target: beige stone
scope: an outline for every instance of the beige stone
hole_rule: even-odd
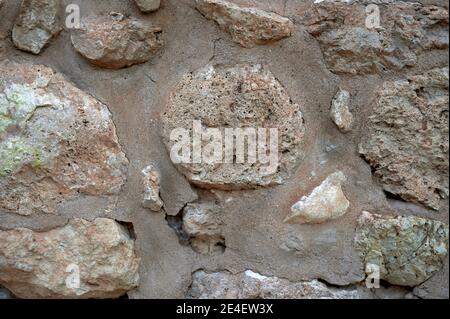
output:
[[[350,95],[348,91],[344,90],[339,90],[336,94],[332,101],[331,109],[330,111],[330,115],[333,121],[339,129],[343,132],[349,132],[352,128],[353,120],[353,116],[349,109],[350,99]]]
[[[191,137],[190,143],[193,144],[193,128],[194,120],[200,122],[202,132],[211,127],[219,129],[223,138],[227,135],[225,129],[248,128],[253,129],[256,134],[261,127],[265,132],[267,150],[274,158],[267,161],[258,155],[255,163],[250,163],[247,156],[249,152],[244,151],[244,161],[238,162],[236,152],[232,150],[236,158],[227,158],[226,142],[222,138],[222,158],[219,162],[207,163],[203,158],[205,146],[209,144],[208,140],[202,140],[202,158],[200,163],[195,163],[192,151],[187,162],[180,160],[175,164],[191,183],[203,188],[230,189],[247,189],[284,183],[303,157],[302,148],[305,126],[300,106],[292,101],[282,85],[271,72],[260,65],[237,65],[232,67],[208,65],[194,73],[185,75],[172,91],[164,111],[161,115],[163,126],[163,139],[169,152],[173,153],[176,146],[186,141],[181,137],[169,138],[180,129],[187,130]],[[278,134],[277,150],[270,150],[269,144],[270,129],[274,129]]]
[[[296,223],[301,224],[308,223],[312,224],[317,223],[321,223],[341,217],[346,213],[350,204],[342,190],[342,183],[346,181],[345,175],[340,171],[330,175],[317,187],[308,196],[304,196],[296,203],[291,208],[291,213],[285,218],[284,222],[289,223]]]
[[[241,7],[228,1],[220,0],[197,0],[197,8],[206,18],[214,20],[220,27],[231,35],[233,41],[244,47],[250,48],[258,44],[264,44],[270,42],[276,41],[291,35],[293,28],[293,24],[289,19],[274,13],[264,11],[260,9],[256,8]]]
[[[220,217],[220,207],[210,203],[197,203],[193,204],[188,204],[183,211],[183,229],[190,238],[191,246],[196,252],[207,255],[223,252],[225,245],[225,239],[222,234],[223,223]]]
[[[160,174],[152,164],[142,170],[142,178],[144,190],[143,199],[143,206],[152,210],[152,211],[159,212],[163,206],[163,203],[159,195],[160,191]]]
[[[91,222],[83,219],[72,219],[66,226],[43,232],[37,232],[23,228],[7,231],[0,231],[0,284],[8,288],[17,296],[21,298],[116,298],[121,296],[138,285],[139,280],[138,269],[139,260],[136,256],[134,250],[134,242],[130,237],[126,229],[115,221],[110,219],[98,218]]]
[[[424,73],[393,81],[386,81],[379,91],[373,106],[373,113],[370,117],[359,146],[360,152],[371,165],[386,191],[399,196],[404,200],[423,204],[434,209],[439,209],[441,197],[447,197],[449,190],[449,150],[448,127],[449,123],[448,108],[449,97],[448,92],[449,68],[445,67],[431,70]]]
[[[53,38],[62,30],[60,18],[60,0],[23,0],[21,6],[19,14],[15,22],[12,32],[12,37],[14,45],[19,49],[35,54],[39,54],[42,50],[49,42]]]
[[[160,6],[160,0],[135,0],[140,10],[145,13],[152,12],[158,10]]]
[[[56,213],[59,204],[84,196],[101,196],[113,203],[126,179],[128,161],[119,144],[112,118],[107,106],[72,85],[61,75],[42,65],[20,64],[3,60],[0,64],[0,210],[21,215],[30,215],[36,213]]]
[[[89,16],[82,19],[81,28],[72,32],[71,39],[72,43],[77,52],[95,65],[105,68],[118,69],[146,62],[153,58],[162,47],[163,43],[161,36],[162,31],[160,27],[150,25],[144,22],[131,18],[127,18],[119,13],[111,13],[110,15],[102,16]]]

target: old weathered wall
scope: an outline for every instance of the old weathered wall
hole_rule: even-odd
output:
[[[59,298],[114,298],[126,295],[130,298],[268,297],[289,298],[448,298],[448,2],[439,0],[405,1],[219,0],[162,0],[157,10],[144,1],[133,1],[45,0],[31,12],[37,1],[0,1],[0,296]],[[205,127],[277,127],[280,133],[279,166],[276,173],[262,178],[259,164],[174,164],[170,157],[170,131],[176,127],[192,128],[192,120],[201,120]],[[71,4],[79,5],[82,21],[81,30],[65,26],[66,7]],[[371,265],[379,266],[382,287],[365,289],[365,277],[372,274]],[[370,4],[380,9],[380,26],[367,25]],[[71,286],[67,279],[75,266],[80,273],[80,285]]]

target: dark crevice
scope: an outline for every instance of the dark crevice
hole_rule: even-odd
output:
[[[166,213],[165,214],[165,218],[167,222],[169,227],[173,229],[178,238],[180,245],[185,246],[190,246],[190,236],[184,231],[183,226],[183,212],[188,203],[186,203],[180,210],[178,214],[174,216],[171,216]]]
[[[136,235],[133,224],[131,222],[127,222],[116,220],[114,220],[118,223],[123,226],[123,227],[127,232],[130,238],[134,240],[136,240]]]

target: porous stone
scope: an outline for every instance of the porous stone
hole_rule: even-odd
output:
[[[187,204],[183,212],[183,230],[190,238],[190,242],[193,249],[197,252],[205,255],[209,255],[224,251],[225,243],[225,239],[222,235],[222,229],[223,223],[220,217],[220,207],[210,203],[196,203],[194,204]]]
[[[378,93],[373,108],[373,113],[370,117],[359,147],[360,152],[371,165],[386,191],[399,196],[404,200],[423,204],[434,209],[438,209],[440,205],[440,197],[448,197],[449,161],[449,116],[448,107],[449,97],[448,92],[449,68],[436,69],[395,81],[386,81]]]
[[[142,205],[146,208],[148,208],[155,212],[159,212],[163,206],[163,203],[160,197],[160,174],[152,164],[142,170],[142,180],[144,189],[143,200]]]
[[[309,224],[321,223],[341,217],[346,213],[350,204],[342,190],[342,183],[346,181],[345,175],[340,171],[330,175],[317,187],[308,196],[304,196],[296,203],[291,208],[291,213],[285,218],[284,222],[289,223],[296,223],[300,224],[311,223]]]
[[[330,111],[330,115],[333,121],[342,132],[348,132],[351,130],[353,122],[353,116],[349,109],[350,99],[350,95],[348,91],[340,89],[336,94],[332,101],[331,109]]]
[[[108,196],[113,200],[115,195],[119,192],[126,178],[128,161],[119,144],[110,112],[106,106],[66,81],[63,76],[42,65],[20,64],[4,60],[0,65],[0,210],[25,215],[36,213],[55,213],[57,205],[67,200],[86,196]]]
[[[302,14],[300,21],[318,41],[322,49],[325,61],[330,70],[337,73],[364,74],[381,73],[387,70],[399,70],[405,67],[416,65],[420,54],[426,51],[448,49],[448,10],[442,7],[425,5],[416,2],[390,1],[379,3],[377,9],[380,13],[380,25],[372,27],[366,23],[373,11],[366,11],[371,1],[321,1],[313,4]]]
[[[374,272],[374,266],[379,270],[380,278],[392,284],[411,287],[419,285],[428,279],[443,266],[448,254],[448,225],[438,221],[414,216],[384,217],[367,212],[363,212],[359,219],[359,228],[355,240],[355,245],[361,256],[367,274]]]
[[[170,138],[172,134],[182,129],[188,132],[194,145],[193,122],[197,120],[202,132],[210,128],[219,129],[222,137],[226,136],[226,129],[247,128],[259,135],[259,129],[263,130],[265,135],[261,135],[261,141],[266,140],[266,153],[270,153],[270,160],[266,159],[259,153],[254,164],[247,158],[240,162],[236,161],[237,153],[234,149],[235,158],[226,157],[231,144],[224,139],[220,142],[218,137],[215,142],[222,145],[219,150],[222,154],[221,161],[209,163],[204,160],[206,146],[213,142],[205,138],[198,142],[202,147],[202,158],[197,163],[192,153],[188,160],[177,160],[175,164],[191,183],[204,188],[235,189],[246,189],[283,183],[302,159],[302,143],[305,132],[305,125],[300,106],[293,102],[282,85],[271,72],[258,65],[238,65],[233,67],[209,65],[193,73],[186,74],[173,90],[161,118],[163,125],[163,139],[172,156],[177,145],[190,146],[183,136]],[[269,142],[270,129],[276,130],[278,137],[278,144],[272,144],[277,140],[271,137]],[[270,145],[277,146],[278,150],[270,147]]]
[[[105,68],[118,69],[146,62],[153,58],[163,45],[163,41],[161,38],[162,31],[160,27],[150,25],[133,18],[127,18],[119,13],[112,13],[105,16],[90,16],[83,18],[79,29],[74,30],[71,36],[71,40],[74,47],[79,53],[93,64]]]
[[[160,0],[135,0],[140,10],[145,13],[152,12],[158,10],[160,6]]]
[[[42,50],[49,42],[53,38],[62,30],[59,13],[60,9],[60,4],[59,0],[23,0],[21,6],[19,14],[15,22],[12,32],[12,37],[14,45],[19,49],[25,51],[35,54],[39,54]]]
[[[35,232],[29,229],[21,228],[8,231],[0,231],[0,283],[9,289],[19,298],[118,298],[139,283],[138,266],[139,259],[134,254],[134,242],[124,227],[111,219],[99,218],[91,222],[83,219],[72,219],[66,226],[43,232]]]
[[[275,277],[267,277],[250,270],[237,274],[232,274],[228,272],[213,272],[209,273],[202,270],[194,272],[192,282],[186,297],[194,299],[358,299],[358,291],[354,288],[338,288],[328,287],[327,285],[316,280],[309,281],[291,282],[288,280]]]
[[[270,42],[276,41],[291,35],[294,24],[287,18],[274,13],[264,11],[257,8],[251,8],[241,7],[228,1],[220,0],[197,0],[197,8],[206,18],[214,20],[221,28],[230,34],[233,41],[244,47],[250,48],[258,44],[264,44]]]

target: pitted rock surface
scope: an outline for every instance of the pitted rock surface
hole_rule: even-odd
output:
[[[149,61],[163,47],[163,41],[160,36],[162,31],[161,28],[133,18],[127,18],[119,13],[111,13],[110,15],[102,16],[89,16],[83,19],[79,30],[74,30],[71,39],[73,46],[79,53],[93,64],[103,68],[118,69]]]
[[[360,152],[371,165],[386,191],[399,196],[404,200],[422,204],[434,209],[439,209],[441,197],[448,197],[449,161],[449,114],[448,107],[449,97],[448,93],[449,69],[447,68],[434,69],[427,72],[395,81],[386,81],[379,91],[373,107],[373,113],[369,118],[368,126],[360,144]]]
[[[193,121],[200,121],[203,130],[210,128],[218,128],[224,137],[226,128],[247,128],[254,129],[257,133],[259,128],[265,129],[267,143],[263,143],[269,146],[269,128],[275,128],[278,132],[278,153],[274,172],[265,169],[270,166],[257,158],[256,163],[251,163],[246,159],[244,163],[238,163],[235,159],[230,162],[226,162],[225,142],[222,149],[222,163],[193,163],[195,154],[191,154],[189,163],[181,162],[176,164],[178,168],[188,179],[191,183],[204,188],[235,189],[246,189],[283,183],[290,175],[302,158],[302,142],[305,132],[305,125],[300,106],[292,101],[281,83],[275,78],[271,72],[258,65],[240,65],[232,67],[226,67],[209,65],[191,74],[186,74],[173,90],[165,109],[161,117],[163,124],[163,138],[169,151],[172,152],[175,146],[185,141],[183,138],[169,138],[174,131],[180,128],[190,131],[191,144],[193,144]],[[202,151],[208,143],[204,141]]]
[[[133,241],[124,227],[111,219],[99,218],[91,222],[83,219],[73,219],[65,226],[44,232],[35,232],[29,229],[23,228],[7,231],[0,231],[0,283],[9,289],[17,296],[21,298],[117,298],[138,285],[139,280],[138,269],[139,260],[135,255]]]
[[[3,60],[0,64],[0,210],[23,215],[30,215],[34,213],[55,213],[57,205],[67,200],[86,195],[93,196],[117,195],[126,179],[128,161],[119,144],[114,124],[107,106],[70,84],[61,75],[42,65],[20,64]]]

